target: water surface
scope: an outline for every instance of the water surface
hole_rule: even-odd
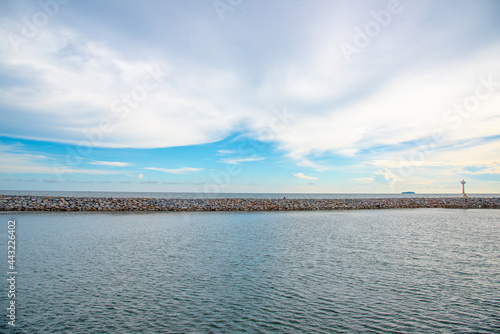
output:
[[[464,332],[491,333],[500,330],[500,210],[401,209],[334,212],[166,213],[0,213],[5,232],[8,218],[16,218],[18,241],[18,330],[28,333],[85,333],[98,332],[121,333],[155,333],[168,332],[191,333],[288,333],[292,332],[317,333],[347,332],[408,333]],[[2,237],[0,247],[6,249],[6,237]],[[2,292],[2,307],[5,311],[6,298]]]

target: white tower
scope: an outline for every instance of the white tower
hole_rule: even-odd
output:
[[[464,198],[467,198],[468,197],[465,192],[465,186],[466,182],[463,180],[461,181],[462,187],[462,193]]]

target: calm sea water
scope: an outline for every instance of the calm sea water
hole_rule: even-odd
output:
[[[461,192],[445,194],[358,194],[349,193],[347,194],[335,193],[194,193],[184,192],[180,193],[170,192],[119,192],[61,191],[14,191],[0,190],[0,194],[9,195],[25,195],[48,196],[85,197],[129,197],[152,198],[168,198],[181,199],[204,198],[252,198],[269,199],[286,197],[292,199],[322,199],[326,198],[339,199],[362,198],[400,198],[423,197],[429,198],[454,197],[462,197]],[[472,197],[500,197],[500,194],[468,194]]]
[[[14,218],[17,223],[17,331],[21,333],[322,333],[349,332],[392,333],[485,333],[500,332],[500,210],[401,209],[397,210],[356,211],[209,213],[0,213],[3,229],[0,245],[6,255],[7,221]],[[5,314],[7,298],[6,291],[0,293],[1,308]],[[1,317],[2,332],[6,332],[6,316]]]

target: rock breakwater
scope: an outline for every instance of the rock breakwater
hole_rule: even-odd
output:
[[[372,209],[421,208],[500,209],[500,197],[482,198],[483,197],[465,199],[461,198],[392,198],[370,199],[263,199],[241,198],[201,199],[185,199],[151,198],[70,197],[18,196],[0,195],[0,211],[272,211],[311,210],[349,210]]]

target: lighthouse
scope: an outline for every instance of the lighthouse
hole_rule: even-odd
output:
[[[462,186],[462,190],[463,198],[468,198],[468,197],[465,192],[465,185],[466,183],[463,179],[461,182]]]

